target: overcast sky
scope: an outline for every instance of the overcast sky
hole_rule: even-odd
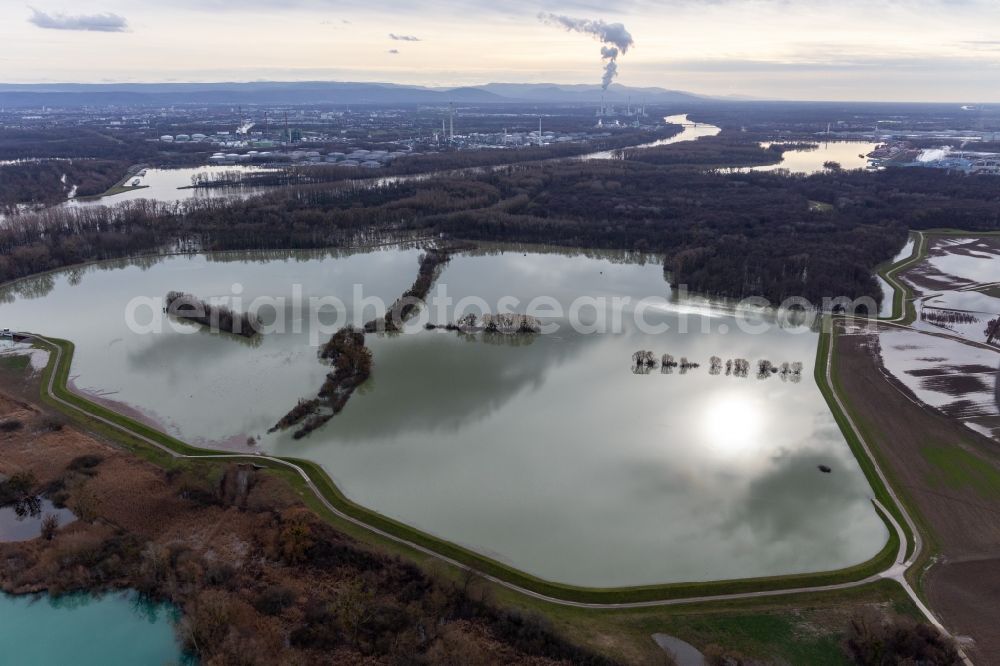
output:
[[[417,2],[366,0],[161,0],[154,2],[39,0],[28,3],[0,0],[0,82],[95,82],[301,80],[367,80],[428,85],[464,85],[496,81],[523,82],[600,83],[602,71],[600,45],[590,37],[538,20],[541,11],[625,25],[635,45],[617,59],[619,84],[657,86],[708,94],[800,99],[1000,102],[1000,2],[993,0],[638,0],[557,2],[517,0],[424,0]]]

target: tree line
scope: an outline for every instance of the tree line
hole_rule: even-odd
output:
[[[364,328],[365,332],[397,332],[401,330],[404,323],[419,311],[420,304],[424,301],[438,275],[443,266],[449,261],[454,250],[450,248],[431,247],[426,249],[420,257],[417,277],[412,285],[392,304],[383,317],[374,319],[365,323]]]
[[[301,399],[270,431],[285,430],[294,426],[299,426],[292,436],[296,439],[304,437],[327,422],[342,411],[354,391],[370,376],[373,363],[372,354],[365,344],[364,332],[351,326],[347,326],[337,331],[320,349],[318,353],[320,360],[330,363],[333,369],[327,376],[315,399]]]
[[[291,187],[241,201],[210,199],[169,205],[134,202],[112,209],[59,210],[11,217],[0,228],[0,279],[7,280],[80,262],[187,248],[203,250],[292,249],[342,247],[359,234],[435,235],[479,241],[556,244],[571,247],[610,248],[663,255],[666,274],[674,285],[685,284],[693,292],[725,297],[762,296],[776,302],[795,295],[816,302],[827,296],[882,298],[873,273],[876,266],[892,257],[905,242],[907,230],[945,227],[984,230],[1000,229],[1000,194],[991,178],[936,173],[929,170],[888,170],[880,173],[836,172],[802,176],[756,173],[723,174],[622,160],[566,161],[511,166],[374,187],[345,183]],[[817,201],[830,204],[821,211],[809,204]]]
[[[633,353],[631,360],[631,367],[634,374],[644,375],[652,373],[655,369],[660,368],[662,374],[672,374],[674,369],[679,369],[681,375],[700,367],[700,363],[691,361],[686,357],[677,358],[667,352],[659,360],[651,350],[639,350]],[[800,382],[804,365],[800,362],[784,362],[778,365],[767,359],[762,359],[757,362],[757,379],[766,379],[772,376],[780,376],[783,381]],[[710,359],[709,374],[713,376],[721,375],[724,367],[724,375],[745,378],[749,376],[751,365],[748,360],[740,358],[726,360],[724,364],[721,358],[713,355]]]

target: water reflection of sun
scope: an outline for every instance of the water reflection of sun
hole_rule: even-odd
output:
[[[763,402],[751,396],[735,392],[727,392],[712,397],[704,407],[701,419],[701,431],[707,445],[720,454],[730,456],[745,454],[758,448],[765,422],[766,407]]]

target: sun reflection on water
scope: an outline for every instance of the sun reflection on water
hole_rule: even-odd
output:
[[[730,391],[713,397],[704,407],[701,417],[701,426],[704,438],[711,448],[721,455],[740,457],[757,450],[761,444],[760,439],[765,427],[766,410],[760,400],[734,391]]]

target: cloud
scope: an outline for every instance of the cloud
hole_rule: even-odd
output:
[[[84,15],[70,15],[59,13],[48,13],[31,7],[32,15],[27,21],[42,29],[107,32],[124,32],[128,30],[128,24],[126,19],[119,15],[111,13]]]
[[[411,35],[401,35],[393,33],[388,33],[391,40],[398,41],[402,41],[415,42],[422,41],[418,37]]]
[[[397,49],[389,49],[388,52],[390,54],[398,54],[401,52]]]

